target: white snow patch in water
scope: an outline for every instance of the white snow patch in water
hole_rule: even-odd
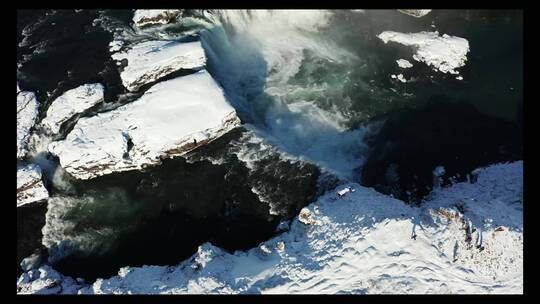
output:
[[[459,74],[456,69],[465,65],[467,58],[467,54],[469,51],[469,44],[467,40],[463,38],[444,34],[441,37],[437,31],[433,32],[405,33],[390,31],[385,31],[377,36],[385,43],[394,42],[408,46],[416,47],[416,52],[412,59],[421,62],[425,62],[428,66],[432,66],[436,69],[444,73]]]
[[[109,43],[109,49],[110,53],[113,53],[118,51],[123,47],[124,43],[123,41],[119,40],[114,40]]]
[[[414,65],[407,60],[403,59],[400,59],[396,60],[397,63],[400,68],[409,68],[414,67],[412,66]]]
[[[404,83],[406,83],[407,82],[403,75],[404,74],[400,74],[396,75],[392,74],[393,75],[390,75],[392,79],[396,79]]]

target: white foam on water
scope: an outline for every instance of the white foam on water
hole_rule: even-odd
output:
[[[249,123],[256,127],[264,137],[287,153],[304,158],[343,178],[352,178],[354,169],[362,164],[361,153],[365,148],[362,139],[365,130],[347,130],[345,126],[346,120],[339,112],[320,108],[308,93],[324,92],[324,86],[307,87],[293,83],[292,78],[297,75],[302,65],[310,63],[306,61],[306,51],[318,58],[331,62],[342,62],[355,56],[324,39],[317,38],[318,30],[328,24],[332,12],[323,10],[227,10],[216,13],[224,29],[219,27],[203,32],[201,38],[214,75],[221,83],[244,123]]]

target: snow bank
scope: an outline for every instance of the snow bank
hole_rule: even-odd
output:
[[[445,35],[439,36],[438,32],[403,33],[391,31],[385,31],[377,36],[385,43],[394,42],[408,46],[412,46],[416,48],[416,52],[412,59],[421,62],[425,62],[428,66],[432,66],[436,69],[444,73],[459,74],[455,69],[464,66],[467,59],[467,54],[469,51],[469,42],[465,39],[460,37]]]
[[[27,145],[30,136],[30,132],[36,121],[38,114],[39,104],[36,98],[36,95],[32,92],[19,91],[19,88],[17,86],[17,155],[17,159],[21,159],[24,158],[28,151]]]
[[[41,124],[46,129],[49,134],[58,134],[63,123],[74,117],[74,116],[83,112],[104,101],[104,86],[98,83],[94,84],[86,84],[66,92],[52,102],[47,111],[46,117],[42,120]]]
[[[121,78],[124,86],[130,91],[136,91],[143,85],[152,82],[173,72],[183,69],[199,69],[204,68],[206,61],[205,53],[201,45],[200,41],[185,43],[173,41],[148,41],[134,45],[131,49],[124,52],[115,53],[111,55],[112,59],[119,61],[127,59],[128,64],[121,73]],[[110,50],[116,50],[117,48],[114,44]]]
[[[193,257],[175,266],[122,267],[117,276],[106,279],[99,279],[91,285],[72,285],[65,293],[78,289],[80,293],[135,293],[139,294],[208,293],[422,293],[523,293],[523,261],[522,216],[523,162],[519,162],[495,165],[476,171],[477,181],[473,183],[459,183],[446,188],[437,189],[421,208],[416,208],[367,188],[352,183],[344,186],[355,190],[340,198],[336,192],[328,193],[309,206],[310,219],[317,225],[306,225],[297,220],[293,221],[290,230],[248,251],[240,251],[230,254],[208,243],[203,244]],[[46,276],[32,281],[24,273],[17,284],[19,289],[40,292]],[[468,240],[466,230],[473,231]]]
[[[177,16],[181,14],[183,10],[181,9],[140,9],[135,11],[133,19],[134,24],[138,27],[142,27],[159,24],[166,24],[174,20]]]
[[[77,292],[77,287],[79,287],[76,281],[69,277],[63,276],[48,265],[44,265],[38,269],[28,271],[22,274],[17,281],[17,293],[22,294],[46,294],[69,293],[73,294]]]
[[[221,136],[241,123],[234,110],[228,103],[221,88],[212,78],[205,69],[194,74],[158,83],[152,87],[139,99],[109,112],[100,113],[92,117],[81,118],[64,140],[50,143],[49,152],[59,157],[61,166],[69,173],[78,179],[87,179],[114,172],[141,169],[145,166],[160,163],[160,157],[182,155]]]
[[[17,165],[17,207],[27,204],[40,201],[48,198],[49,197],[47,189],[44,186],[42,180],[42,174],[41,170],[39,166],[34,164],[30,164],[26,165]]]

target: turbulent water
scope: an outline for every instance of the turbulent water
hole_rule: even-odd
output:
[[[281,219],[289,219],[302,207],[339,180],[357,181],[407,200],[419,199],[430,191],[433,168],[439,165],[447,166],[448,179],[456,174],[464,176],[476,167],[498,161],[520,159],[521,155],[522,32],[520,12],[446,11],[437,9],[424,18],[415,18],[393,11],[276,10],[272,11],[216,10],[206,11],[188,10],[177,22],[142,31],[131,26],[132,11],[60,11],[21,11],[18,15],[18,81],[23,90],[37,91],[44,112],[52,100],[66,90],[88,82],[101,82],[105,85],[106,104],[84,115],[111,109],[136,99],[142,92],[126,93],[122,87],[117,68],[109,53],[110,41],[122,41],[125,47],[141,41],[161,39],[187,41],[200,39],[208,59],[207,69],[221,85],[243,124],[242,129],[184,158],[169,161],[149,171],[114,174],[87,182],[78,182],[69,177],[45,151],[46,144],[53,139],[38,135],[33,137],[30,160],[43,166],[53,198],[49,202],[43,242],[49,249],[52,259],[64,273],[92,278],[116,273],[118,266],[173,263],[191,255],[202,242],[208,241],[230,250],[252,247],[271,236]],[[466,38],[471,47],[465,67],[460,69],[463,80],[438,72],[419,62],[405,72],[396,65],[397,58],[411,58],[413,49],[398,45],[386,45],[376,36],[386,30],[405,32],[434,31]],[[400,83],[389,76],[401,72],[412,82]],[[65,137],[73,123],[65,127],[59,138]]]

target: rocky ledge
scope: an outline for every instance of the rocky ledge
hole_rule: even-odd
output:
[[[135,11],[133,19],[135,26],[140,27],[145,27],[153,25],[164,24],[170,23],[173,20],[184,11],[181,9],[151,9],[149,10],[141,9]]]
[[[49,196],[47,189],[44,186],[42,180],[42,174],[41,170],[39,166],[34,164],[30,164],[26,165],[17,165],[17,207],[28,204],[41,201],[47,199]]]
[[[150,83],[179,70],[200,69],[204,68],[206,63],[206,57],[200,41],[190,42],[185,43],[174,41],[148,41],[133,45],[129,50],[122,52],[118,52],[111,55],[114,60],[119,61],[127,60],[127,64],[121,73],[122,84],[130,91],[136,91],[143,85]]]
[[[41,124],[49,134],[59,134],[62,124],[77,115],[104,101],[104,86],[96,82],[96,84],[86,84],[65,92],[59,97],[55,99],[47,111],[46,117],[42,120]]]
[[[33,92],[19,91],[19,87],[17,85],[17,159],[21,159],[25,157],[28,151],[27,146],[30,135],[31,130],[35,124],[39,111],[39,104],[36,98],[36,96]]]
[[[139,170],[149,165],[159,164],[162,158],[182,155],[221,136],[241,124],[233,107],[229,105],[221,88],[205,69],[193,74],[158,83],[152,87],[139,99],[114,110],[86,118],[81,118],[64,140],[51,143],[48,148],[51,153],[59,157],[61,166],[73,176],[79,179],[87,179],[115,172],[131,170]]]

